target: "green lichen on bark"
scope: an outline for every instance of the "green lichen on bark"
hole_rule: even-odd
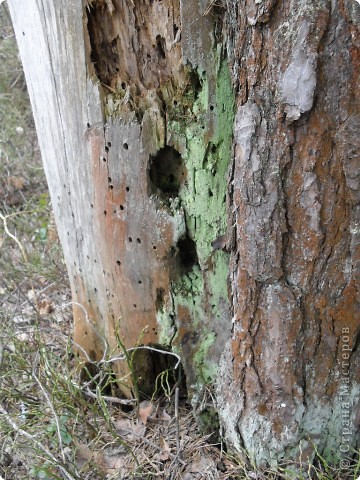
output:
[[[170,304],[167,312],[162,311],[157,314],[162,339],[172,343],[172,349],[184,354],[190,393],[198,400],[205,385],[215,382],[218,368],[218,354],[231,329],[231,323],[227,289],[228,267],[228,254],[222,251],[215,251],[211,245],[216,238],[226,233],[226,206],[227,176],[232,150],[232,130],[234,110],[234,97],[228,67],[224,61],[219,64],[215,91],[210,91],[207,77],[199,75],[198,92],[187,92],[194,99],[190,110],[179,104],[167,124],[168,137],[174,147],[180,151],[187,173],[187,177],[178,194],[179,204],[184,211],[187,235],[195,243],[196,253],[196,261],[184,272],[174,279]],[[178,114],[180,109],[188,111],[184,117]],[[187,96],[183,101],[187,104]]]

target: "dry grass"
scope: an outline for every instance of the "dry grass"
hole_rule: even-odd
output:
[[[111,356],[97,366],[97,382],[82,380],[72,354],[70,295],[65,268],[52,220],[51,209],[23,75],[8,14],[3,3],[0,7],[0,118],[0,302],[2,306],[0,315],[0,479],[74,479],[78,480],[117,479],[277,479],[345,479],[344,475],[332,469],[319,458],[318,467],[306,466],[302,474],[292,475],[284,468],[277,471],[257,471],[237,458],[232,458],[224,452],[221,445],[213,445],[198,430],[190,408],[182,398],[179,403],[176,388],[170,396],[168,390],[159,398],[142,402],[138,405],[125,407],[112,399],[116,386],[108,368],[111,363]],[[347,478],[355,480],[360,473],[359,464]]]

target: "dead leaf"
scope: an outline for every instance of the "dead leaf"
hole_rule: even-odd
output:
[[[170,422],[172,419],[172,417],[167,413],[165,409],[164,409],[160,418],[165,421]]]
[[[188,465],[184,473],[183,472],[182,480],[186,480],[192,478],[199,478],[197,474],[201,474],[201,478],[213,478],[212,475],[217,472],[215,461],[211,458],[200,454],[200,459],[198,456],[198,460],[194,460],[190,465]],[[203,477],[204,473],[206,476]]]
[[[32,289],[27,292],[27,296],[29,300],[33,300],[35,297],[35,291]]]
[[[151,402],[147,401],[142,401],[139,406],[138,417],[141,422],[145,425],[146,425],[148,418],[152,413],[154,409],[154,405]]]
[[[24,187],[25,183],[25,179],[22,177],[12,176],[7,177],[8,185],[13,187],[18,190],[22,190]]]
[[[118,470],[123,467],[127,459],[126,454],[127,454],[126,450],[117,449],[116,452],[104,450],[104,458],[108,472],[108,473],[112,473],[108,471],[110,470]]]
[[[102,451],[97,452],[92,450],[85,444],[80,443],[76,443],[77,450],[76,455],[76,461],[77,465],[81,468],[86,462],[92,461],[96,463],[98,467],[102,469],[106,469],[106,462]]]
[[[138,441],[142,439],[145,433],[146,427],[141,421],[136,422],[123,418],[122,418],[114,422],[114,425],[117,433],[128,441]]]
[[[54,311],[54,307],[52,302],[47,299],[44,299],[40,301],[38,305],[39,314],[42,316],[47,315],[53,312]]]
[[[158,457],[160,461],[165,461],[170,459],[170,454],[171,450],[169,446],[164,437],[160,437],[160,447],[162,448],[162,452],[160,453]]]

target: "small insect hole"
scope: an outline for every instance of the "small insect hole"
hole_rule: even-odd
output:
[[[109,150],[109,147],[107,146],[105,146],[105,150],[108,154]]]
[[[129,237],[128,239],[130,243],[133,241],[132,237]]]
[[[126,191],[129,192],[130,188],[129,190],[129,187],[126,187]]]
[[[141,244],[141,239],[140,238],[136,238],[138,239],[136,240],[138,244]]]
[[[129,147],[127,143],[126,142],[123,144],[123,148],[126,150],[128,150]]]
[[[119,260],[117,260],[116,263],[119,267],[121,265],[121,261]]]
[[[87,128],[90,128],[91,127],[90,123],[87,123]]]
[[[107,162],[107,159],[104,157],[102,158],[103,162]]]
[[[124,210],[124,206],[122,205],[120,205],[120,210],[123,211]]]

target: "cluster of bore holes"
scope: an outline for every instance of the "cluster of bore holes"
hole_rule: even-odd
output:
[[[136,242],[137,244],[141,244],[141,240],[140,238],[136,238]],[[132,237],[128,237],[129,244],[130,243],[134,242],[133,241],[133,238]]]
[[[112,142],[107,142],[107,144],[105,146],[105,152],[108,153],[110,149],[112,144],[110,143]],[[102,157],[102,159],[104,163],[107,162],[107,158],[105,157],[106,156]]]
[[[149,167],[150,189],[151,193],[157,193],[164,200],[178,196],[180,189],[186,178],[186,169],[181,156],[180,153],[170,146],[166,146],[159,150],[155,156],[151,156],[149,160]]]

